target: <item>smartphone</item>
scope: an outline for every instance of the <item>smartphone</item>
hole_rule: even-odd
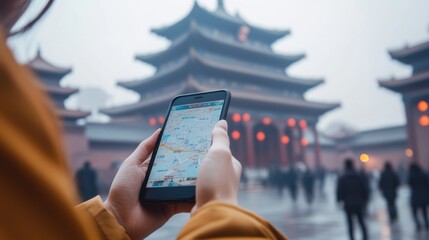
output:
[[[227,90],[215,90],[217,91],[204,92],[182,95],[175,97],[171,102],[164,123],[152,154],[146,175],[140,191],[139,197],[141,202],[152,201],[195,201],[195,190],[199,167],[211,145],[211,133],[213,128],[218,121],[226,118],[231,97],[231,93]]]

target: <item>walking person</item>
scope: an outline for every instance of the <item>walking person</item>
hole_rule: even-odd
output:
[[[289,169],[287,176],[287,185],[293,202],[296,202],[297,197],[298,185],[297,187],[298,176],[297,172],[293,166]]]
[[[306,168],[308,169],[304,172],[302,179],[303,186],[306,198],[308,204],[310,204],[313,202],[314,198],[314,188],[315,176],[310,169]]]
[[[367,217],[369,214],[369,204],[372,194],[372,187],[371,189],[372,183],[372,176],[370,172],[367,172],[364,166],[362,166],[360,170],[358,172],[363,180],[368,190],[368,196],[367,200],[364,204],[363,211],[364,217]]]
[[[368,239],[366,226],[364,220],[364,208],[367,202],[368,202],[369,192],[368,186],[365,181],[359,173],[355,170],[354,165],[352,159],[346,159],[344,164],[345,168],[345,172],[338,180],[336,193],[337,201],[343,205],[346,215],[348,227],[349,237],[352,240],[354,240],[353,218],[357,218],[359,224],[361,229],[363,238],[364,240]]]
[[[424,220],[425,226],[427,231],[429,231],[428,211],[429,197],[429,180],[427,176],[420,166],[416,163],[412,163],[410,166],[408,182],[411,190],[411,208],[417,231],[420,231],[422,227],[419,218],[419,213],[421,214]]]
[[[378,185],[378,186],[383,195],[388,207],[389,218],[391,223],[392,223],[396,222],[398,217],[397,214],[396,202],[397,194],[397,190],[400,184],[400,180],[398,174],[396,174],[393,170],[391,163],[388,161],[386,161],[383,172],[382,171],[380,179]]]
[[[316,168],[316,170],[315,174],[317,181],[318,179],[320,194],[321,192],[322,197],[324,197],[324,188],[326,175],[326,171],[322,164],[318,164]]]

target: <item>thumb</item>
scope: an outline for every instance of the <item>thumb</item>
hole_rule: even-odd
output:
[[[130,163],[139,165],[143,163],[149,156],[152,153],[159,135],[161,129],[157,129],[152,135],[140,143],[131,155],[131,156],[125,160],[130,162]]]
[[[212,144],[211,148],[214,149],[221,149],[225,148],[225,147],[229,149],[230,142],[229,141],[228,132],[227,134],[228,129],[228,125],[226,121],[224,120],[220,120],[215,126],[212,131]]]

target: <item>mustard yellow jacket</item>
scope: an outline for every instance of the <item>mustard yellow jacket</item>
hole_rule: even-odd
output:
[[[29,70],[19,65],[14,59],[6,44],[5,37],[0,33],[0,239],[71,239],[75,240],[98,239],[129,239],[124,229],[117,223],[115,218],[104,206],[100,197],[94,198],[74,208],[78,201],[77,195],[67,163],[61,137],[60,124],[54,112],[53,107],[40,84]],[[213,201],[200,208],[190,219],[179,234],[178,239],[286,239],[283,235],[264,219],[252,213],[233,205],[221,202]]]

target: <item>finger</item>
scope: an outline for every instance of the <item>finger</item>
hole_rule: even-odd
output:
[[[228,127],[227,122],[224,120],[220,120],[215,126],[212,131],[212,148],[228,148],[229,150],[229,138],[227,133]]]
[[[233,166],[235,171],[238,176],[241,176],[242,170],[242,166],[240,162],[234,157],[233,158]]]
[[[157,129],[152,135],[140,143],[138,146],[127,160],[133,163],[134,164],[142,164],[149,156],[152,152],[155,146],[158,137],[161,129]]]

